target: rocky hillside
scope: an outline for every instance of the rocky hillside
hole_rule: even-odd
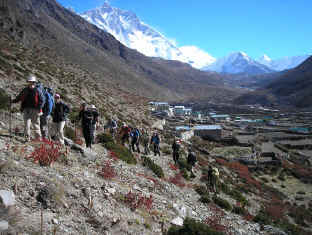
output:
[[[79,16],[64,8],[54,0],[28,0],[22,1],[14,0],[12,1],[3,1],[3,5],[0,10],[0,31],[5,35],[9,35],[11,40],[21,44],[27,49],[38,50],[37,56],[46,56],[52,58],[60,58],[70,64],[77,66],[81,69],[89,72],[88,79],[94,79],[101,90],[107,88],[108,84],[112,84],[124,91],[147,97],[171,100],[182,99],[195,96],[212,97],[221,97],[224,99],[229,99],[233,96],[237,95],[237,92],[229,88],[225,88],[219,78],[216,74],[208,74],[192,68],[191,66],[178,62],[150,58],[143,55],[122,45],[112,36],[89,23]],[[62,64],[55,61],[59,68]]]

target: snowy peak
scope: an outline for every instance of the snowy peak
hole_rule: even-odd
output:
[[[136,14],[130,11],[126,11],[112,7],[106,2],[100,7],[83,13],[80,15],[91,23],[113,35],[118,40],[123,44],[130,48],[135,49],[143,54],[147,56],[164,58],[170,60],[178,60],[189,64],[196,68],[200,68],[209,64],[210,64],[216,60],[207,53],[193,46],[189,48],[185,47],[179,48],[161,34],[140,20],[136,15]]]
[[[295,56],[289,57],[284,57],[279,59],[273,60],[268,57],[268,56],[264,55],[264,56],[260,57],[257,61],[267,66],[271,69],[277,71],[287,70],[296,67],[307,59],[310,55]],[[266,58],[264,57],[265,56],[266,56]]]
[[[234,74],[243,73],[252,75],[272,72],[273,71],[266,66],[257,62],[251,58],[244,52],[236,52],[229,54],[229,55],[219,59],[217,61],[210,65],[204,68],[203,70],[208,70],[215,71],[221,73],[225,73]]]

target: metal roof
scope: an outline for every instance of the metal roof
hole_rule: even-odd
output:
[[[222,129],[220,125],[200,125],[198,126],[194,126],[194,129],[197,130],[220,130]]]

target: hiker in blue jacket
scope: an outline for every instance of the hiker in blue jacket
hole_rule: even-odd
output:
[[[149,143],[153,144],[154,148],[153,147],[154,151],[154,156],[156,156],[158,154],[160,157],[159,143],[160,145],[160,138],[157,132],[153,133],[153,134],[151,138],[151,142]]]
[[[131,138],[131,147],[133,152],[135,152],[135,147],[133,146],[136,146],[138,154],[139,153],[140,153],[139,145],[139,141],[141,134],[138,128],[133,128],[130,134]]]
[[[49,130],[48,125],[50,117],[51,114],[54,106],[54,99],[52,89],[50,88],[45,87],[43,91],[45,98],[45,103],[43,107],[43,115],[40,116],[40,126],[42,137],[43,138],[48,138],[49,136]]]

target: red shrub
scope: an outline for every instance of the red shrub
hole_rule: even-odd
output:
[[[159,185],[160,185],[159,181],[156,179],[152,177],[148,176],[147,176],[143,174],[138,173],[137,175],[145,178],[152,181],[154,184],[154,186]]]
[[[171,163],[169,163],[169,166],[172,170],[177,171],[179,168],[173,164]]]
[[[74,143],[79,145],[82,146],[83,144],[83,140],[80,138],[76,138],[74,142]]]
[[[115,177],[116,177],[117,174],[116,173],[114,169],[111,165],[111,162],[110,161],[106,161],[104,166],[100,172],[98,174],[104,178],[105,179],[111,179]]]
[[[221,221],[225,214],[223,210],[219,208],[215,205],[214,204],[210,204],[209,207],[212,212],[212,214],[209,218],[208,216],[204,222],[205,223],[212,229],[221,232],[227,232],[228,230],[229,229],[225,226],[221,224]]]
[[[109,155],[109,159],[110,158],[115,162],[119,160],[118,156],[115,152],[111,151],[110,150],[108,157]]]
[[[169,178],[169,182],[170,182],[182,188],[186,185],[185,184],[182,176],[181,173],[176,173],[175,176]]]
[[[47,140],[43,140],[43,144],[38,148],[37,147],[34,151],[28,158],[32,158],[34,161],[35,162],[39,162],[40,165],[45,166],[49,166],[59,158],[61,154],[63,154],[64,153],[60,152],[61,146],[59,143],[56,143],[52,141]]]
[[[282,201],[277,199],[274,196],[271,201],[270,200],[266,206],[265,205],[265,210],[268,215],[275,221],[282,219],[284,217],[287,207]]]
[[[151,197],[146,197],[144,196],[140,193],[132,193],[130,190],[125,196],[125,203],[129,205],[131,209],[131,210],[135,210],[138,208],[144,208],[148,210],[151,210],[153,201],[152,195],[149,196]]]
[[[224,166],[228,166],[228,162],[223,159],[219,158],[217,158],[216,161],[217,163]]]

